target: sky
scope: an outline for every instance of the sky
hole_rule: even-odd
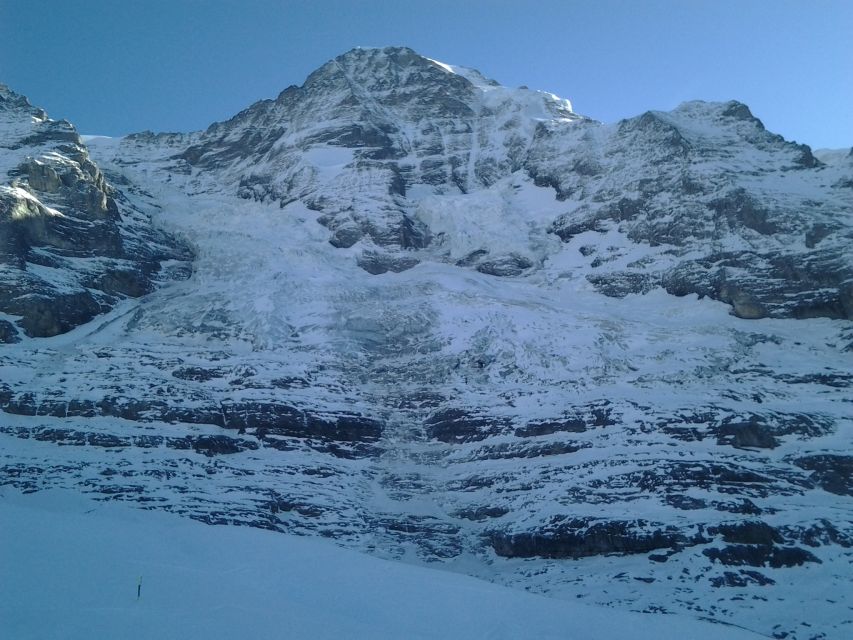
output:
[[[137,131],[191,131],[228,118],[259,99],[275,97],[286,86],[302,83],[308,74],[330,59],[356,46],[406,45],[435,60],[475,68],[508,86],[525,85],[571,99],[576,112],[610,123],[652,109],[670,110],[686,99],[741,100],[773,131],[814,148],[853,147],[853,0],[394,0],[0,0],[0,80],[55,117],[71,120],[82,134],[121,135]]]

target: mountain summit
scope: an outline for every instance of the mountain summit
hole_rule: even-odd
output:
[[[842,635],[850,613],[837,601],[816,599],[816,591],[848,588],[841,567],[853,541],[849,443],[853,292],[851,163],[835,158],[823,163],[807,148],[769,132],[743,103],[692,102],[607,125],[574,113],[569,102],[545,92],[506,88],[472,70],[433,61],[405,48],[355,49],[323,65],[304,82],[203,131],[86,139],[4,88],[0,93],[0,140],[5,184],[0,191],[0,405],[1,483],[27,491],[62,488],[178,513],[212,524],[237,524],[327,538],[382,557],[442,566],[522,588],[613,606],[698,615],[789,638]]]

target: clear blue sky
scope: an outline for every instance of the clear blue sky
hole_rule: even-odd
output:
[[[259,99],[273,97],[288,85],[299,84],[322,63],[355,46],[406,45],[429,57],[477,69],[509,86],[526,85],[569,98],[578,112],[608,123],[650,109],[670,109],[686,99],[741,100],[773,131],[816,148],[853,146],[853,0],[303,0],[0,0],[0,80],[46,109],[52,117],[72,120],[81,132],[117,135],[146,129],[189,131],[226,118]]]

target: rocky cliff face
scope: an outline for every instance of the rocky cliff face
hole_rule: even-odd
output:
[[[50,120],[43,110],[31,106],[25,98],[0,85],[0,172],[5,178],[0,186],[0,271],[3,285],[0,289],[0,312],[6,316],[0,320],[0,339],[5,342],[19,341],[21,333],[36,338],[64,333],[113,307],[118,300],[149,293],[164,260],[189,260],[187,250],[128,211],[123,217],[116,199],[118,195],[89,156],[85,146],[70,122]]]
[[[554,595],[631,608],[701,615],[787,638],[844,637],[849,611],[821,589],[845,590],[851,543],[850,358],[851,168],[846,154],[819,155],[768,133],[741,103],[692,103],[607,126],[574,114],[568,102],[542,92],[502,87],[477,73],[396,49],[350,51],[320,68],[307,81],[202,132],[91,140],[88,148],[114,188],[91,177],[121,216],[105,211],[126,251],[129,231],[178,236],[194,249],[193,274],[121,305],[75,334],[21,341],[0,350],[1,482],[31,491],[60,486],[185,514],[201,520],[325,536],[384,557],[431,563]],[[68,215],[39,189],[57,183],[46,170],[34,168],[13,187]]]

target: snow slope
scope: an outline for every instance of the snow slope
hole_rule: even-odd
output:
[[[0,563],[5,577],[0,584],[0,627],[5,637],[21,640],[87,640],[91,638],[214,640],[221,638],[364,639],[386,638],[492,640],[526,637],[546,640],[679,637],[697,640],[760,638],[741,629],[682,617],[623,613],[534,595],[455,574],[384,561],[342,549],[326,541],[230,527],[209,527],[172,516],[136,511],[57,492],[28,495],[6,490],[0,497],[3,513],[0,523]],[[136,597],[141,576],[141,598]]]

